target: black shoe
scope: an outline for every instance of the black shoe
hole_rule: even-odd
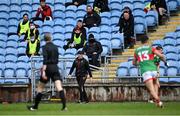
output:
[[[62,111],[67,111],[68,110],[67,107],[65,107],[60,110]]]
[[[33,107],[35,106],[27,106],[27,109],[31,111],[34,111],[38,109]]]

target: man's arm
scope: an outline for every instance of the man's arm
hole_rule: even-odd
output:
[[[94,15],[96,18],[95,17],[96,23],[96,25],[99,26],[101,22],[101,17],[96,13],[94,13]]]
[[[161,60],[165,63],[167,63],[166,60],[165,56],[157,51],[154,47],[153,49],[153,53],[160,57]]]
[[[27,40],[28,36],[28,31],[27,29],[25,36],[24,35],[24,40]]]
[[[103,50],[102,46],[100,42],[98,42],[97,45],[98,45],[98,49],[97,54],[101,54]]]

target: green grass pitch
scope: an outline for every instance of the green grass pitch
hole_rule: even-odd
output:
[[[82,116],[87,115],[100,116],[107,115],[105,116],[120,115],[164,115],[162,116],[167,115],[171,116],[174,115],[178,115],[180,116],[180,102],[168,102],[164,103],[165,107],[161,109],[162,108],[157,108],[154,104],[143,102],[110,102],[104,103],[106,102],[100,103],[101,102],[97,102],[93,103],[83,104],[72,103],[68,103],[68,111],[64,112],[60,111],[61,107],[61,104],[55,103],[45,104],[47,103],[42,103],[37,111],[29,111],[26,109],[26,105],[29,105],[24,103],[12,104],[0,104],[0,115],[46,115],[80,115]]]

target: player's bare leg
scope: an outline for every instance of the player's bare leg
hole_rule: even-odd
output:
[[[150,93],[150,96],[151,94],[154,99],[158,107],[162,107],[162,103],[159,98],[159,97],[156,92],[153,82],[153,80],[149,80],[145,82],[145,84],[148,89]]]
[[[67,110],[66,105],[66,100],[63,88],[62,89],[62,84],[60,80],[56,80],[55,83],[56,88],[59,93],[60,96],[59,96],[61,100],[63,106],[62,107],[62,111],[66,111]]]

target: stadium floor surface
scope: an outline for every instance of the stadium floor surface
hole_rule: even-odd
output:
[[[28,111],[25,106],[29,105],[25,103],[9,104],[0,104],[0,115],[32,115],[62,115],[71,115],[75,116],[75,115],[79,116],[80,115],[82,116],[87,115],[100,116],[107,115],[105,116],[120,115],[144,115],[142,116],[149,115],[158,115],[156,116],[162,115],[166,115],[170,116],[174,115],[178,115],[180,116],[180,102],[168,102],[164,103],[165,107],[163,108],[157,108],[154,104],[142,102],[110,102],[104,103],[106,102],[100,103],[101,102],[98,102],[94,103],[82,104],[72,103],[68,103],[68,111],[63,111],[65,112],[60,111],[61,105],[57,103],[52,103],[48,104],[46,103],[42,103],[37,111]]]

